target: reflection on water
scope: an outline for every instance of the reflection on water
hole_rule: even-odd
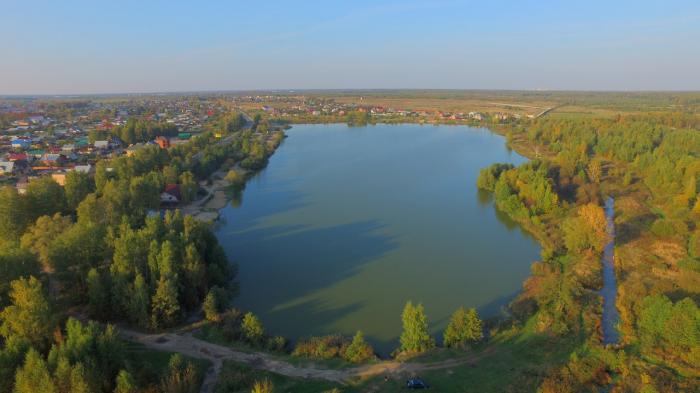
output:
[[[484,129],[446,126],[386,125],[348,128],[344,125],[294,126],[265,170],[250,181],[243,192],[244,203],[222,209],[223,221],[216,232],[229,257],[239,264],[241,293],[234,305],[258,313],[269,332],[290,337],[338,332],[351,334],[360,328],[383,354],[396,347],[401,328],[400,314],[407,299],[424,303],[434,334],[443,329],[451,313],[460,306],[477,307],[487,316],[496,314],[518,291],[538,253],[536,242],[521,231],[516,224],[494,208],[489,196],[476,191],[476,178],[480,169],[495,162],[521,163],[525,159],[505,149],[503,138]]]

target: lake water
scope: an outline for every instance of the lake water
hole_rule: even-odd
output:
[[[519,291],[533,261],[539,257],[538,243],[495,209],[491,201],[475,188],[479,169],[496,162],[522,163],[526,159],[506,149],[503,138],[486,129],[460,126],[381,125],[361,127],[336,125],[295,125],[263,171],[249,181],[241,199],[224,208],[217,236],[231,259],[239,264],[240,295],[233,304],[260,316],[268,332],[292,338],[337,332],[351,334],[360,329],[383,355],[396,348],[401,330],[400,314],[406,301],[423,302],[434,334],[442,332],[451,313],[460,306],[477,307],[483,316],[494,316]]]

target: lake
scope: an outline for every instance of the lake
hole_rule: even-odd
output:
[[[484,128],[406,124],[351,127],[342,124],[293,126],[266,168],[249,181],[239,200],[223,209],[217,235],[229,258],[239,264],[240,295],[234,301],[235,306],[259,315],[268,333],[294,337],[340,332],[349,335],[360,329],[380,353],[387,354],[397,347],[401,328],[401,312],[406,301],[422,302],[436,337],[443,330],[451,313],[460,306],[477,307],[483,317],[494,316],[520,289],[529,272],[531,262],[539,258],[539,247],[535,240],[495,209],[490,199],[477,191],[476,180],[480,169],[496,162],[522,163],[527,159],[505,148],[504,138]]]

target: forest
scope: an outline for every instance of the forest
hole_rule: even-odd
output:
[[[700,140],[698,116],[679,113],[625,115],[609,119],[538,119],[528,126],[515,126],[505,131],[512,146],[539,146],[542,150],[539,158],[517,167],[499,164],[483,169],[478,180],[479,187],[492,193],[497,207],[535,234],[543,245],[542,261],[532,265],[532,275],[526,282],[522,293],[510,307],[523,324],[534,323],[538,330],[576,342],[568,362],[549,373],[539,385],[542,392],[583,392],[615,381],[616,391],[669,392],[692,391],[699,386],[700,368],[700,273],[697,247],[700,201],[698,190]],[[619,281],[617,307],[622,317],[618,327],[623,341],[617,346],[602,346],[600,322],[601,302],[596,292],[602,285],[599,260],[604,245],[610,240],[606,231],[602,200],[609,196],[616,199],[615,269]]]
[[[111,323],[126,323],[134,328],[156,331],[170,327],[199,312],[206,300],[210,311],[220,312],[235,291],[235,265],[229,261],[207,223],[200,222],[175,210],[161,210],[160,194],[166,184],[179,184],[185,203],[197,198],[199,183],[222,165],[232,166],[237,163],[247,168],[261,168],[282,139],[277,135],[267,143],[239,123],[225,130],[225,136],[232,136],[230,143],[220,144],[213,131],[205,132],[188,143],[167,149],[151,146],[139,150],[132,156],[120,156],[97,161],[94,176],[73,171],[68,173],[64,187],[49,177],[40,177],[31,181],[25,194],[19,194],[14,187],[0,187],[0,331],[2,346],[0,352],[0,392],[75,392],[198,391],[203,373],[200,362],[174,355],[169,359],[158,353],[138,354],[142,351],[121,340]],[[136,130],[137,138],[149,139],[165,130],[130,122],[123,131]]]

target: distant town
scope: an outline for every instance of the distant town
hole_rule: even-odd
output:
[[[0,184],[14,185],[20,193],[24,193],[30,181],[41,176],[50,176],[62,186],[69,171],[93,173],[96,160],[124,155],[130,156],[143,147],[156,145],[164,149],[185,143],[203,131],[206,125],[219,115],[236,111],[264,117],[277,124],[298,123],[343,122],[355,115],[365,116],[365,121],[380,122],[405,122],[470,124],[483,122],[506,123],[538,115],[521,111],[517,106],[503,105],[514,111],[452,111],[388,106],[374,103],[361,97],[346,103],[333,98],[286,94],[280,95],[180,96],[84,99],[78,98],[55,99],[25,98],[0,100]],[[147,138],[122,137],[119,130],[127,129],[129,121],[140,121],[161,127]]]

